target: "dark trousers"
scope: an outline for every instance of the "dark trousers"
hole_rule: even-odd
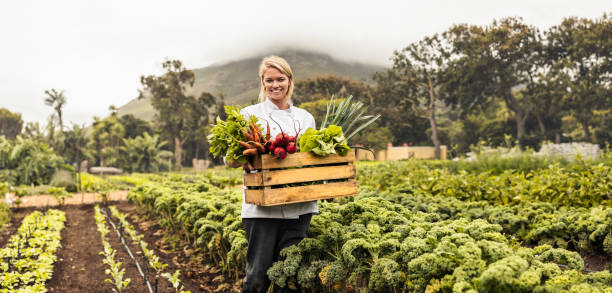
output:
[[[246,232],[246,236],[248,243],[247,255],[246,276],[243,283],[242,293],[261,292],[267,292],[271,282],[267,275],[267,271],[279,258],[279,254],[282,249],[298,243],[307,236],[307,232],[309,227],[312,214],[305,214],[296,219],[246,218],[242,220]],[[273,292],[298,292],[285,287],[282,288],[275,286]]]

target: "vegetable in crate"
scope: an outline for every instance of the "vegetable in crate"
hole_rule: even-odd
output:
[[[211,130],[211,134],[207,136],[210,146],[210,151],[213,156],[217,157],[221,155],[225,155],[225,160],[229,162],[235,162],[246,163],[248,154],[252,153],[257,154],[258,150],[250,151],[254,147],[256,148],[255,144],[251,145],[244,142],[250,140],[246,137],[249,132],[253,133],[254,126],[260,132],[259,128],[256,124],[258,120],[255,116],[250,116],[248,122],[240,112],[240,108],[233,106],[225,106],[225,111],[227,115],[226,122],[217,117],[216,123]],[[245,154],[245,150],[249,150]]]
[[[362,102],[354,101],[352,96],[350,96],[346,99],[342,100],[337,106],[334,102],[334,97],[332,97],[327,105],[326,115],[320,127],[320,131],[324,129],[329,125],[337,125],[344,131],[347,140],[354,136],[362,130],[370,125],[382,115],[379,114],[374,116],[372,115],[363,115],[367,109]],[[357,126],[354,130],[353,126]],[[363,123],[360,121],[366,121]]]
[[[301,125],[298,130],[295,127],[295,119],[294,124],[295,136],[291,136],[285,132],[279,124],[270,116],[270,119],[277,124],[281,132],[277,134],[275,140],[268,142],[268,151],[272,154],[278,159],[284,159],[288,153],[291,154],[297,152],[298,148],[297,143],[296,145],[297,138],[300,134],[301,130]],[[269,124],[268,126],[268,134],[269,132]]]
[[[341,127],[334,125],[329,125],[327,129],[318,130],[311,128],[307,129],[304,134],[300,138],[299,142],[300,148],[300,152],[312,152],[318,156],[326,156],[332,154],[346,155],[350,149]]]
[[[348,145],[348,139],[367,127],[380,117],[380,114],[375,116],[369,115],[363,116],[366,110],[363,103],[353,101],[352,95],[335,106],[333,95],[327,106],[327,112],[319,130],[308,128],[299,140],[300,152],[306,152],[310,151],[319,156],[326,156],[332,154],[346,155],[350,149]],[[358,126],[354,129],[353,130],[353,126]],[[362,123],[359,121],[366,121]]]

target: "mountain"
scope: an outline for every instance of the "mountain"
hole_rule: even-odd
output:
[[[198,97],[201,92],[209,92],[216,96],[220,91],[226,95],[226,104],[245,104],[257,97],[259,90],[258,68],[263,56],[256,56],[250,58],[194,69],[195,79],[194,86],[187,92]],[[332,74],[368,83],[372,82],[371,76],[374,72],[384,70],[384,66],[342,61],[322,53],[297,50],[286,50],[276,54],[286,59],[291,66],[297,81],[320,75]],[[134,99],[118,109],[118,115],[132,114],[140,119],[152,120],[155,113],[148,97],[140,100]]]

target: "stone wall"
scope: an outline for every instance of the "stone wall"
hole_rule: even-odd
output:
[[[370,160],[387,161],[409,159],[413,158],[418,159],[434,159],[435,149],[434,147],[410,146],[390,146],[385,150],[376,151],[375,155],[370,152],[365,150],[357,149],[356,156],[357,160]],[[447,147],[443,145],[440,150],[441,159],[446,159],[447,153]]]
[[[201,160],[194,158],[192,161],[193,169],[196,171],[203,171],[207,169],[210,163],[210,161],[206,160]]]
[[[596,144],[586,143],[581,142],[579,143],[574,142],[572,143],[548,144],[543,145],[537,155],[561,156],[569,160],[573,160],[578,155],[585,159],[598,159],[601,154],[600,146]]]

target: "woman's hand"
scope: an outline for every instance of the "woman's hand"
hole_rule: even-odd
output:
[[[243,165],[239,162],[235,161],[227,161],[226,160],[225,165],[231,168],[236,168],[241,166]]]
[[[235,168],[242,167],[243,169],[244,170],[248,172],[249,171],[254,170],[254,169],[250,162],[242,163],[235,161],[231,161],[233,162],[226,162],[226,165],[231,168]]]

